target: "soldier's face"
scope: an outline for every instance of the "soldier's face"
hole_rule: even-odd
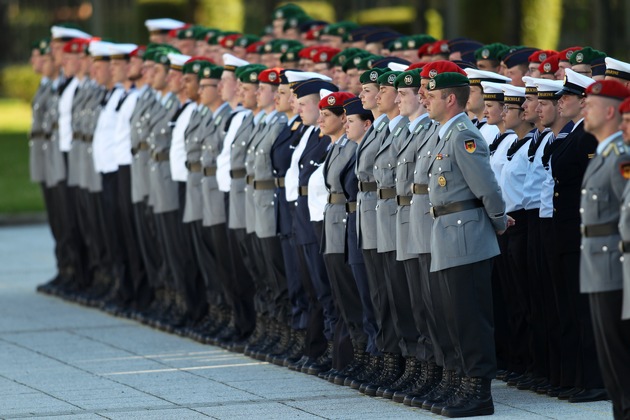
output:
[[[362,85],[362,90],[359,96],[361,100],[363,107],[367,110],[372,110],[376,109],[376,97],[378,93],[378,85],[371,83]]]
[[[177,94],[181,92],[184,87],[183,80],[183,76],[182,72],[174,69],[169,69],[167,77],[168,89],[172,92]]]
[[[341,67],[337,66],[333,67],[333,83],[338,86],[341,91],[344,91],[348,89],[348,75],[344,72],[343,71]]]
[[[318,101],[318,95],[312,94],[297,99],[297,109],[300,116],[304,124],[311,126],[316,125],[319,116]]]
[[[516,104],[505,104],[503,108],[502,117],[504,124],[506,129],[513,129],[519,126],[524,119],[523,114],[523,109]]]
[[[558,64],[558,70],[555,74],[555,79],[558,80],[563,80],[565,75],[565,69],[570,68],[571,68],[571,66],[569,62],[564,61],[560,61]]]
[[[345,129],[346,135],[351,141],[358,143],[362,140],[365,134],[371,125],[371,120],[364,121],[357,115],[348,115],[346,119]]]
[[[396,105],[395,100],[397,93],[395,88],[391,86],[380,86],[379,91],[376,97],[376,102],[378,111],[382,113],[389,113],[397,109]]]
[[[41,55],[39,51],[39,49],[33,49],[31,52],[30,62],[32,69],[35,73],[40,74],[42,70],[42,64]]]
[[[154,64],[153,69],[153,76],[152,85],[153,89],[160,91],[164,90],[167,86],[167,82],[168,68],[163,65]]]
[[[616,116],[618,103],[610,99],[599,96],[590,95],[585,98],[585,107],[583,108],[584,126],[585,130],[597,137],[597,135],[606,124],[608,120]]]
[[[497,125],[502,122],[503,102],[495,101],[484,101],[484,111],[483,113],[486,118],[489,125]]]
[[[110,67],[112,78],[115,83],[123,82],[123,81],[127,80],[127,76],[129,67],[129,63],[125,60],[117,59],[112,59],[111,62]]]
[[[274,96],[274,101],[277,112],[291,112],[291,98],[292,94],[288,85],[279,85]]]
[[[421,106],[421,105],[417,88],[399,88],[395,101],[399,109],[400,115],[407,117],[417,114]]]
[[[257,104],[259,108],[264,109],[274,105],[274,100],[276,88],[273,85],[265,83],[259,83],[256,93]]]
[[[128,78],[131,80],[137,80],[141,78],[142,76],[142,70],[143,62],[141,58],[136,57],[132,57],[131,56],[129,65]]]
[[[241,102],[244,107],[248,109],[256,109],[257,107],[256,93],[258,86],[257,84],[249,83],[243,83],[241,88],[240,93]]]
[[[347,73],[347,87],[348,91],[356,95],[357,95],[361,92],[362,88],[360,81],[360,75],[358,69],[349,69]]]
[[[322,133],[325,135],[334,136],[340,136],[344,129],[344,115],[338,116],[329,110],[325,109],[320,111],[317,121]]]
[[[626,144],[630,144],[630,113],[624,113],[622,116],[621,124],[620,125],[620,129],[622,132],[623,137]]]
[[[539,63],[530,63],[528,66],[528,71],[526,74],[527,76],[535,78],[539,78],[540,76],[540,72],[538,69]]]
[[[591,66],[590,64],[576,64],[571,67],[571,69],[575,72],[583,75],[588,77],[592,77],[592,73]]]
[[[538,103],[537,96],[528,94],[523,105],[522,104],[523,112],[523,117],[527,122],[534,123],[538,122],[538,115],[536,110]]]
[[[427,92],[426,99],[426,104],[429,115],[430,118],[438,122],[442,122],[446,114],[447,106],[447,102],[448,96],[442,97],[443,92],[440,90],[433,90]]]
[[[484,109],[484,104],[482,88],[479,86],[470,86],[470,93],[469,98],[467,102],[466,111],[474,113],[472,114],[478,115],[482,113]]]
[[[203,105],[210,106],[220,98],[218,88],[218,80],[214,79],[203,79],[199,81],[199,90],[198,88],[199,96],[199,100]]]
[[[538,114],[539,119],[541,123],[544,127],[551,127],[554,123],[558,117],[558,110],[556,101],[548,100],[538,100],[538,105],[536,109]]]
[[[93,62],[92,66],[92,70],[94,77],[96,83],[102,86],[107,86],[111,80],[110,61],[98,60]]]
[[[500,68],[500,64],[499,66],[496,61],[486,59],[477,60],[476,64],[479,70],[489,71],[493,72],[498,73]]]
[[[196,74],[184,74],[183,77],[184,88],[186,93],[186,96],[193,101],[195,101],[198,99],[199,83],[198,78]]]
[[[222,100],[228,102],[232,100],[236,94],[236,90],[237,86],[236,79],[233,72],[228,71],[224,71],[222,74],[219,86],[219,90]]]
[[[193,39],[186,39],[184,40],[179,40],[178,47],[182,54],[187,55],[193,55],[195,51],[195,40]]]
[[[72,76],[76,75],[79,70],[80,66],[80,58],[79,54],[71,53],[63,53],[63,62],[62,66],[65,76]]]
[[[517,65],[506,69],[506,76],[512,79],[511,85],[516,86],[525,87],[524,83],[522,81],[522,77],[527,73],[527,68],[524,64],[522,65]]]
[[[584,104],[584,98],[580,97],[576,95],[563,95],[558,101],[558,107],[560,115],[565,118],[573,119],[579,116],[581,113],[582,108]]]

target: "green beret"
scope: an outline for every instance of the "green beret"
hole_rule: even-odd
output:
[[[376,58],[376,56],[370,54],[370,53],[366,51],[364,52],[359,52],[351,56],[347,57],[346,62],[342,66],[342,71],[346,72],[351,69],[355,68],[359,69],[359,65],[365,58],[369,57]]]
[[[385,86],[394,87],[394,86],[396,79],[402,72],[396,71],[389,71],[389,70],[384,73],[378,77],[377,81],[380,86]]]
[[[261,52],[263,54],[276,53],[285,54],[289,49],[300,46],[299,47],[303,48],[303,45],[299,41],[293,40],[280,39],[276,39],[271,41],[264,45]]]
[[[218,45],[220,37],[226,34],[228,34],[223,32],[224,31],[217,30],[216,32],[210,31],[206,34],[207,36],[207,43],[211,45]]]
[[[51,52],[50,47],[50,38],[43,38],[33,44],[33,49],[38,49],[40,54],[41,55],[45,55],[50,53]]]
[[[235,72],[236,75],[241,82],[244,83],[258,84],[258,75],[264,70],[268,68],[264,65],[256,64],[249,64],[244,66],[239,67]]]
[[[499,61],[504,54],[509,48],[507,45],[500,43],[492,43],[484,46],[476,50],[474,54],[476,60],[492,60]]]
[[[295,16],[307,13],[298,5],[291,3],[289,3],[276,8],[273,13],[273,19],[288,19]]]
[[[391,51],[412,50],[416,50],[426,43],[431,43],[437,41],[433,36],[422,34],[417,35],[404,36],[397,39],[389,43],[388,48]]]
[[[446,73],[441,73],[435,76],[433,79],[429,80],[428,90],[439,90],[449,88],[458,87],[469,86],[469,80],[466,76],[459,73],[449,72],[444,72]]]
[[[303,47],[299,46],[294,47],[290,48],[280,57],[280,62],[282,63],[291,62],[295,62],[299,61],[299,53]]]
[[[195,32],[195,39],[199,41],[205,41],[206,37],[207,34],[218,29],[214,28],[208,28],[199,26],[197,30]]]
[[[419,69],[416,69],[403,72],[397,76],[394,85],[396,89],[409,87],[410,88],[419,88],[421,85],[421,80],[420,73]]]
[[[153,56],[153,60],[151,60],[157,63],[157,64],[161,64],[166,66],[170,66],[170,61],[168,57],[168,52],[164,50],[157,50]]]
[[[235,45],[239,47],[246,48],[251,45],[259,41],[260,41],[260,37],[250,34],[245,34],[236,40]]]
[[[347,48],[334,56],[331,60],[332,66],[343,66],[347,60],[349,58],[358,53],[366,52],[364,50],[357,48]]]
[[[189,60],[183,65],[182,70],[182,74],[196,74],[200,78],[202,71],[206,64],[213,64],[209,61],[205,60]]]
[[[569,61],[571,65],[584,64],[590,64],[594,61],[598,59],[602,59],[608,56],[604,52],[594,49],[590,47],[584,47],[583,49],[574,51],[572,55],[570,56]]]
[[[143,61],[153,61],[159,64],[170,66],[170,62],[167,55],[170,53],[182,53],[178,49],[168,44],[150,44],[147,49],[143,57]]]
[[[359,27],[357,23],[349,21],[343,21],[341,22],[333,23],[328,25],[323,29],[322,34],[333,36],[337,36],[341,37],[345,40],[347,40],[350,33],[351,32]]]
[[[206,61],[203,64],[199,74],[199,79],[220,79],[222,75],[223,71],[223,67],[216,65]]]
[[[177,38],[181,40],[192,39],[196,39],[196,37],[200,30],[203,30],[204,28],[197,26],[189,26],[191,27],[181,29],[177,31]]]
[[[378,84],[378,78],[385,73],[390,71],[387,69],[380,68],[376,68],[371,70],[366,71],[361,74],[359,79],[361,84],[368,84],[372,83],[374,84]]]
[[[283,31],[288,31],[286,30],[298,28],[305,23],[313,20],[314,19],[306,14],[297,14],[286,19],[283,27]]]
[[[374,62],[383,58],[385,58],[383,56],[375,55],[369,55],[364,57],[363,57],[359,63],[356,66],[358,70],[368,70],[372,69],[373,65]]]

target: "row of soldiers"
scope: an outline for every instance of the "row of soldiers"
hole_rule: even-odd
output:
[[[621,314],[622,278],[617,226],[624,181],[630,177],[630,161],[617,126],[621,117],[616,107],[629,94],[630,65],[588,47],[574,47],[558,52],[464,40],[438,41],[424,35],[406,37],[381,28],[361,28],[349,22],[329,24],[309,20],[292,4],[274,10],[274,32],[261,38],[186,25],[167,18],[146,21],[152,43],[148,47],[97,40],[74,27],[58,26],[33,49],[33,68],[44,77],[33,103],[31,142],[31,178],[41,185],[56,246],[58,276],[39,289],[173,332],[352,387],[367,395],[384,397],[453,418],[494,413],[490,382],[497,377],[517,387],[577,403],[612,398],[615,417],[628,417],[624,389],[627,352]],[[617,175],[612,185],[582,185],[583,173],[595,163]]]

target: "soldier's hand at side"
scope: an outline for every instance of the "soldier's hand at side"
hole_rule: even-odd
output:
[[[500,235],[504,234],[507,229],[512,226],[515,225],[515,219],[508,215],[507,218],[507,225],[505,230],[498,231],[497,234]]]

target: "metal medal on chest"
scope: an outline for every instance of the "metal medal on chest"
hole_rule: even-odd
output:
[[[438,185],[441,187],[445,187],[447,183],[446,178],[442,175],[438,177]]]

